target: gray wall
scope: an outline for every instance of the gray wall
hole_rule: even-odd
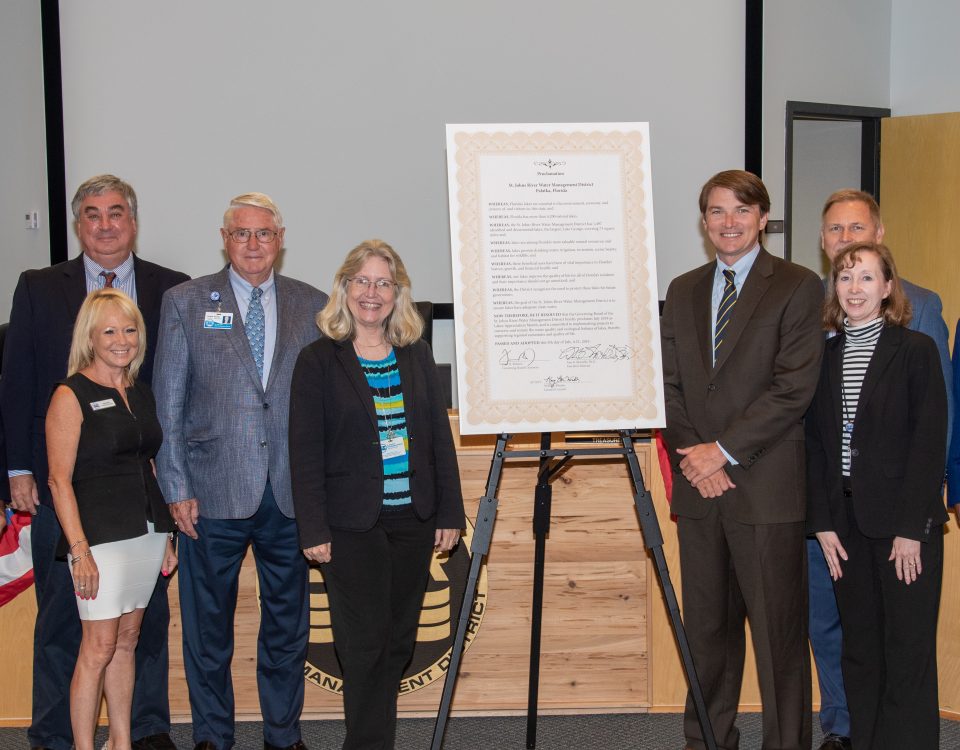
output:
[[[8,321],[12,295],[21,269],[47,265],[49,261],[49,219],[47,215],[46,146],[44,124],[44,102],[40,38],[41,34],[40,3],[35,0],[4,0],[0,5],[0,98],[3,114],[0,118],[0,245],[5,273],[0,274],[0,321]],[[24,214],[32,210],[40,211],[40,229],[25,230]]]
[[[443,142],[444,122],[650,120],[661,296],[671,278],[706,258],[693,201],[700,183],[713,172],[742,162],[743,3],[693,2],[679,6],[644,0],[612,0],[586,5],[497,0],[470,6],[417,0],[401,6],[378,0],[364,4],[261,3],[247,0],[146,4],[112,0],[61,3],[67,140],[67,191],[93,173],[111,170],[131,180],[142,195],[141,254],[197,275],[221,265],[217,226],[227,198],[240,191],[259,188],[273,194],[287,214],[289,251],[285,271],[325,287],[346,250],[362,238],[379,235],[392,242],[409,261],[419,297],[450,300]],[[764,176],[774,200],[774,216],[783,216],[783,110],[787,99],[892,107],[896,115],[960,109],[960,54],[953,40],[960,16],[955,0],[810,0],[765,3]],[[0,209],[4,258],[11,269],[47,265],[48,253],[39,4],[34,0],[4,0],[0,5],[0,95],[5,111],[0,123]],[[0,278],[0,320],[6,319],[16,273]],[[41,210],[41,230],[24,230],[22,213],[34,207]],[[782,253],[780,237],[772,236],[770,247]]]
[[[891,0],[806,0],[799,2],[768,0],[764,5],[763,165],[763,179],[771,194],[773,218],[782,218],[784,214],[785,156],[785,107],[788,100],[890,108],[890,62]],[[766,243],[773,252],[783,255],[783,235],[770,235]],[[818,222],[819,210],[811,217],[794,214],[794,222]]]
[[[648,0],[611,0],[591,4],[498,0],[482,3],[394,2],[340,3],[265,3],[253,0],[173,0],[163,3],[132,3],[125,0],[88,0],[61,4],[68,192],[90,174],[110,170],[132,181],[141,197],[140,254],[197,275],[214,271],[222,264],[217,228],[229,197],[249,189],[269,192],[282,207],[288,228],[284,272],[326,288],[347,250],[373,235],[391,242],[408,263],[418,297],[452,301],[444,151],[444,123],[650,121],[659,270],[662,291],[672,277],[706,259],[696,214],[696,193],[711,173],[742,162],[743,7],[701,0],[679,6]]]
[[[892,112],[893,116],[942,113],[960,110],[960,45],[957,40],[960,29],[960,4],[954,0],[893,0],[893,15],[890,59]]]

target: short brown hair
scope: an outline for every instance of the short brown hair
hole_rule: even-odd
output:
[[[763,182],[755,174],[741,170],[726,170],[716,174],[707,181],[702,187],[699,198],[699,206],[701,215],[705,215],[710,192],[715,188],[723,188],[731,190],[740,202],[746,205],[759,207],[761,215],[769,214],[770,208],[770,200],[768,192]]]
[[[823,321],[826,328],[838,331],[842,330],[845,313],[841,307],[836,289],[836,281],[840,272],[854,266],[860,259],[862,253],[872,252],[878,256],[882,272],[885,280],[891,282],[891,291],[887,298],[881,301],[881,314],[886,325],[907,326],[912,318],[912,308],[901,283],[891,251],[885,244],[861,242],[851,244],[840,251],[833,261],[829,287],[829,295],[824,306]]]
[[[824,218],[829,210],[835,205],[839,203],[856,202],[862,202],[866,204],[868,208],[872,219],[878,227],[882,225],[879,205],[873,196],[869,193],[862,190],[849,188],[845,188],[832,193],[827,199],[824,205],[821,216]]]

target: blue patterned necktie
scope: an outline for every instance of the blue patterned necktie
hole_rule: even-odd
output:
[[[737,289],[735,283],[735,271],[727,269],[722,271],[725,281],[721,301],[718,307],[717,312],[714,345],[713,351],[714,363],[716,363],[720,346],[723,340],[726,328],[732,314],[732,311],[737,300]]]
[[[265,317],[261,300],[263,289],[256,287],[252,290],[246,318],[244,324],[246,335],[250,344],[252,354],[256,364],[258,374],[263,377],[265,331]]]

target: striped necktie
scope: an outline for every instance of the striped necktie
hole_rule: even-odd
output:
[[[726,281],[723,289],[722,298],[718,307],[717,313],[713,354],[715,364],[717,359],[719,350],[721,344],[735,304],[737,300],[737,289],[735,283],[735,271],[729,269],[721,271]]]
[[[113,283],[116,278],[116,273],[111,271],[107,272],[102,270],[99,275],[104,278],[103,288],[113,288]]]
[[[244,325],[245,331],[251,347],[251,351],[257,367],[258,373],[262,379],[264,362],[265,328],[265,316],[263,307],[260,299],[263,293],[262,289],[256,287],[252,289],[251,296]]]

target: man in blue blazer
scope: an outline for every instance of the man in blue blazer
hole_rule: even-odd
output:
[[[810,620],[809,633],[816,663],[821,696],[820,721],[825,738],[820,750],[842,750],[849,747],[849,716],[840,665],[842,632],[833,586],[819,543],[811,537],[808,542]],[[829,196],[822,211],[821,243],[824,253],[831,262],[843,248],[855,242],[881,242],[885,231],[877,202],[868,192],[852,189],[842,189]],[[942,316],[942,302],[936,293],[900,278],[911,304],[912,318],[909,328],[926,334],[934,340],[938,350],[945,383],[953,382],[948,340],[948,330]],[[948,387],[948,424],[952,423],[953,399]]]
[[[72,209],[82,254],[76,258],[44,269],[24,271],[16,288],[4,350],[3,375],[0,395],[12,505],[18,510],[34,513],[31,536],[38,613],[34,639],[32,724],[27,734],[33,748],[71,750],[72,738],[69,710],[69,688],[82,634],[68,563],[54,558],[60,530],[47,483],[48,470],[44,427],[47,408],[55,384],[65,377],[74,321],[87,293],[107,285],[122,289],[135,300],[145,319],[147,334],[146,358],[138,376],[149,384],[151,379],[162,294],[190,277],[144,260],[133,254],[137,232],[137,197],[131,186],[113,175],[100,175],[84,182],[73,197]],[[169,738],[167,631],[169,620],[166,579],[161,577],[144,615],[136,657],[136,679],[132,710],[133,747],[143,750],[175,747]]]
[[[241,563],[250,545],[253,549],[260,586],[261,624],[258,643],[258,683],[266,749],[302,749],[299,721],[304,699],[303,669],[307,650],[309,608],[307,563],[301,553],[294,516],[288,453],[288,417],[292,371],[301,349],[320,336],[314,318],[327,302],[327,295],[309,285],[273,273],[285,237],[281,214],[271,198],[259,192],[234,197],[225,214],[221,233],[230,264],[222,271],[178,286],[164,295],[154,388],[165,439],[157,460],[159,482],[181,534],[179,587],[185,666],[197,750],[227,750],[234,746],[234,705],[230,663],[233,651],[233,622]]]

